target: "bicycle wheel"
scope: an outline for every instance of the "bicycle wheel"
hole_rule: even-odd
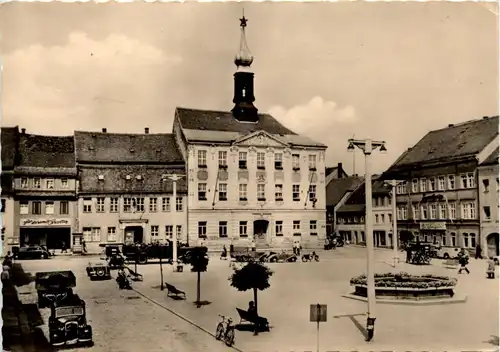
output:
[[[216,332],[215,336],[216,340],[221,340],[224,333],[224,327],[223,323],[219,323],[217,326]]]
[[[225,338],[225,344],[229,347],[231,347],[233,345],[235,336],[234,329],[233,327],[229,327],[226,333]]]

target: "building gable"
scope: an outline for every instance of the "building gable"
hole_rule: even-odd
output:
[[[290,147],[287,143],[282,141],[266,132],[261,130],[262,131],[257,131],[249,134],[234,141],[233,145],[238,146],[243,146],[266,147]]]

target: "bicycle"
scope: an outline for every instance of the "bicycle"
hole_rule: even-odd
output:
[[[234,327],[232,324],[232,319],[219,314],[219,317],[221,317],[221,321],[218,323],[215,336],[216,340],[224,340],[225,344],[229,347],[230,347],[234,344],[234,340],[235,336]]]

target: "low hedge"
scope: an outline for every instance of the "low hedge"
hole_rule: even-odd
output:
[[[457,284],[457,279],[444,276],[440,276],[428,274],[424,275],[411,275],[405,272],[401,272],[396,274],[392,273],[377,273],[374,275],[375,279],[375,287],[413,288],[428,288],[449,287],[453,287]],[[350,282],[351,285],[367,285],[367,279],[365,274],[351,279]]]

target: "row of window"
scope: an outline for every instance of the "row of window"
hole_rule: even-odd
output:
[[[218,201],[228,201],[228,183],[219,183],[217,192],[218,196]],[[198,183],[198,200],[203,201],[207,201],[207,183]],[[239,201],[248,201],[248,184],[239,184],[238,188],[239,192]],[[265,184],[261,183],[257,183],[257,192],[256,196],[258,201],[265,201],[266,199]],[[283,201],[283,184],[276,184],[274,197],[275,201]],[[313,202],[316,200],[317,190],[317,185],[309,185],[308,195],[309,201]],[[300,185],[294,184],[292,187],[292,197],[293,201],[300,201]]]
[[[425,234],[415,233],[415,240],[426,242],[431,242],[436,245],[456,247],[458,246],[468,248],[476,248],[476,233],[462,233],[462,239],[461,243],[457,244],[457,234],[451,231],[449,236],[437,234]],[[448,239],[450,240],[448,243]]]
[[[160,197],[162,198],[152,197],[147,198],[149,203],[146,205],[146,198],[142,197],[124,197],[122,204],[122,211],[126,213],[137,212],[145,212],[146,208],[151,212],[157,212],[161,209],[162,212],[171,212],[171,206],[170,197]],[[95,206],[95,212],[106,212],[106,207],[109,212],[119,212],[120,198],[116,197],[107,198],[103,197],[98,197],[96,198],[83,198],[83,213],[92,213]],[[184,208],[183,197],[177,197],[176,200],[175,208],[177,212],[182,212]]]
[[[453,203],[446,204],[442,203],[443,204],[430,204],[412,205],[412,211],[413,219],[429,220],[440,219],[448,219],[452,220],[457,219],[457,204]],[[461,203],[461,219],[477,219],[476,208],[476,204],[473,200],[472,202],[467,202]],[[397,206],[397,216],[398,220],[408,220],[408,210],[406,205]]]
[[[228,221],[218,221],[219,237],[224,238],[228,237]],[[207,238],[207,221],[202,221],[198,223],[198,238]],[[239,237],[248,237],[248,221],[239,221]],[[293,236],[301,236],[301,220],[293,220]],[[279,221],[275,221],[275,236],[283,236],[283,221],[277,220]],[[309,233],[312,237],[317,235],[317,221],[312,219],[309,223]]]
[[[150,225],[150,231],[151,241],[158,241],[164,239],[171,239],[173,235],[173,225],[166,225],[164,229],[164,238],[161,238],[160,233],[160,225]],[[83,227],[83,237],[86,242],[100,242],[103,240],[101,236],[102,235],[100,227]],[[107,227],[107,236],[106,240],[109,242],[115,242],[118,240],[118,236],[117,227]],[[181,238],[182,234],[182,225],[176,225],[176,232],[177,238]]]
[[[411,193],[429,192],[462,189],[470,189],[476,187],[474,172],[461,174],[459,176],[459,183],[457,186],[456,175],[443,175],[435,177],[415,179],[412,179],[411,184]],[[407,182],[402,182],[397,185],[396,190],[396,194],[405,194],[409,193],[408,184]]]
[[[366,217],[362,216],[349,216],[347,217],[338,217],[338,221],[337,219],[338,224],[355,223],[364,223]],[[387,218],[385,214],[375,214],[374,217],[375,224],[391,224],[392,222],[392,214],[387,214]]]
[[[39,215],[44,214],[51,215],[56,214],[56,207],[54,201],[31,201],[31,215]],[[59,201],[59,214],[64,215],[69,215],[69,201]],[[28,201],[20,201],[20,214],[25,215],[30,214],[30,205]]]
[[[207,168],[207,150],[198,150],[197,156],[198,166],[200,168]],[[218,151],[218,162],[219,168],[228,168],[228,151]],[[258,169],[265,169],[266,165],[266,152],[257,152],[257,156],[256,161]],[[238,164],[240,169],[246,169],[248,162],[248,152],[239,152]],[[279,170],[283,169],[283,153],[274,153],[274,167]],[[311,153],[308,157],[309,170],[316,170],[317,164],[316,155]],[[292,154],[292,167],[295,171],[300,169],[300,154]]]
[[[393,203],[392,202],[390,197],[385,197],[373,197],[372,201],[372,205],[374,208],[377,207],[384,207],[389,206]]]
[[[39,177],[31,178],[24,177],[22,178],[21,179],[21,188],[32,188],[41,189],[42,187],[42,179],[44,183],[45,181],[45,189],[55,189],[55,179],[53,178],[45,178],[43,179]],[[60,187],[63,188],[68,189],[69,187],[69,182],[68,178],[61,178],[59,179],[58,179],[60,183]]]

